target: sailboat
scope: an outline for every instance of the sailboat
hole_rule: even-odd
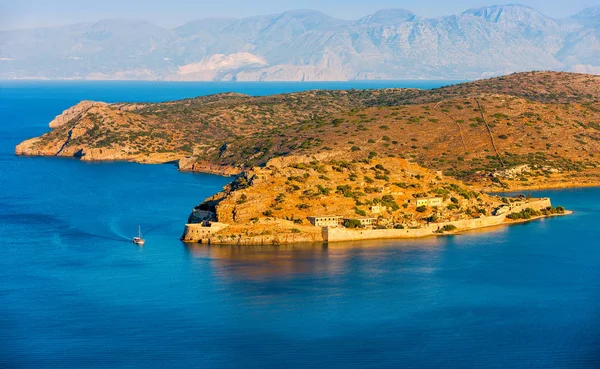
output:
[[[142,237],[141,231],[141,227],[139,225],[138,227],[138,235],[137,237],[133,237],[133,242],[138,245],[144,245],[145,241]]]

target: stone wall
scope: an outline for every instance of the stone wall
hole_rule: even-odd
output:
[[[204,227],[200,224],[188,224],[185,226],[184,233],[181,240],[187,243],[198,243],[211,245],[271,245],[286,244],[323,242],[322,232],[317,228],[313,227],[303,227],[305,232],[295,233],[280,233],[274,232],[269,234],[249,235],[236,233],[232,235],[229,231],[224,231],[229,225],[214,222],[211,227]]]
[[[184,230],[181,240],[185,242],[197,242],[203,239],[209,239],[215,234],[219,232],[228,227],[228,225],[223,223],[213,222],[209,226],[205,226],[200,223],[190,224],[186,224]]]
[[[459,231],[496,226],[503,223],[506,219],[506,215],[529,208],[540,210],[551,206],[550,199],[538,199],[530,201],[511,205],[511,210],[501,215],[449,222],[433,223],[426,227],[415,229],[354,230],[340,227],[323,227],[320,232],[313,232],[318,227],[300,227],[303,232],[291,234],[290,233],[255,235],[251,236],[238,234],[232,235],[225,231],[230,225],[220,222],[213,222],[210,227],[205,227],[200,224],[187,224],[181,240],[185,242],[212,244],[262,245],[322,242],[336,242],[381,239],[389,239],[418,238],[436,235],[437,231],[447,225],[454,225]]]
[[[328,242],[337,242],[362,240],[385,239],[420,238],[435,235],[437,231],[447,225],[453,225],[459,230],[466,230],[496,226],[501,224],[505,221],[508,214],[521,211],[528,208],[536,210],[541,210],[551,206],[550,198],[533,200],[525,203],[513,204],[510,211],[502,215],[455,221],[450,222],[432,223],[426,227],[415,229],[354,230],[343,228],[323,228],[323,239]]]

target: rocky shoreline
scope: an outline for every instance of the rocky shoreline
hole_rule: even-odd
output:
[[[535,211],[541,211],[552,207],[551,201],[548,197],[543,199],[532,199],[515,206],[511,207],[510,211],[500,215],[448,222],[432,223],[422,228],[408,229],[349,229],[342,227],[302,227],[297,234],[263,234],[250,236],[241,234],[227,233],[229,225],[224,223],[202,223],[186,224],[181,240],[187,243],[197,243],[209,245],[278,245],[300,243],[334,243],[356,241],[392,239],[415,239],[429,237],[454,235],[476,230],[505,225],[513,225],[556,216],[571,215],[570,211],[545,215],[534,216],[528,219],[513,220],[507,219],[508,215],[531,209]]]

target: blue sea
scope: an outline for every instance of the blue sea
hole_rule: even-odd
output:
[[[318,244],[275,247],[226,247],[188,246],[178,241],[191,208],[226,185],[231,178],[200,174],[179,173],[173,165],[143,165],[127,163],[86,163],[64,158],[27,158],[14,156],[14,146],[23,140],[46,132],[48,122],[63,110],[83,99],[113,101],[161,101],[228,91],[259,95],[319,88],[438,87],[442,82],[266,83],[50,82],[0,82],[0,368],[521,368],[600,368],[600,188],[591,188],[533,193],[552,197],[554,203],[576,211],[573,215],[456,236],[409,241],[366,242],[329,245]],[[129,242],[141,224],[147,244],[140,248]]]

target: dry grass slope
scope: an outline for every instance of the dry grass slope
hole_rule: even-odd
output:
[[[462,84],[429,91],[406,89],[333,91],[317,91],[257,97],[234,94],[223,94],[156,104],[119,104],[94,106],[76,118],[40,137],[25,142],[18,147],[18,153],[28,155],[82,156],[86,160],[127,160],[150,163],[180,161],[181,169],[232,174],[257,166],[264,166],[269,160],[294,155],[325,155],[329,159],[352,161],[390,157],[404,158],[486,189],[507,189],[591,185],[599,183],[600,127],[600,77],[580,74],[545,72],[531,72]]]

